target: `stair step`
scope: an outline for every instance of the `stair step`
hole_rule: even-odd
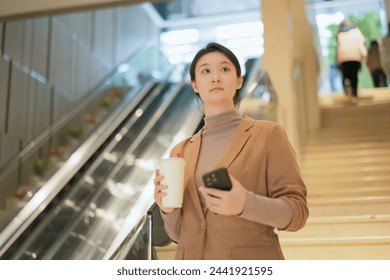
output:
[[[390,129],[387,122],[385,122],[379,125],[371,125],[367,127],[362,128],[362,127],[357,128],[353,127],[346,129],[345,127],[333,128],[328,128],[322,129],[317,132],[314,132],[307,136],[305,141],[308,143],[315,142],[321,142],[326,143],[329,138],[341,138],[353,136],[354,137],[358,137],[374,135],[376,136],[381,135],[385,135],[390,136]]]
[[[296,232],[291,232],[281,231],[277,232],[280,238],[286,239],[287,238],[303,238],[326,237],[347,237],[354,236],[352,237],[371,236],[390,236],[390,215],[364,215],[360,216],[335,216],[311,217],[310,216],[304,228]]]
[[[349,175],[351,176],[339,177],[330,177],[332,176],[317,178],[304,178],[306,184],[308,188],[323,188],[329,185],[333,185],[337,184],[338,186],[349,187],[358,187],[373,186],[377,186],[390,185],[390,176],[386,175],[380,176],[359,176],[353,175],[355,176]]]
[[[280,241],[284,255],[287,260],[370,260],[386,260],[390,259],[390,236],[368,236],[366,237],[352,237],[332,238],[328,237],[320,238],[311,238],[281,239]]]
[[[374,160],[380,158],[384,161],[390,161],[390,148],[388,149],[360,149],[352,150],[346,149],[342,150],[330,151],[324,150],[316,152],[310,152],[312,153],[307,152],[302,158],[303,163],[310,161],[317,161],[320,163],[325,160],[331,161],[346,160],[354,159],[354,160],[367,162],[368,161],[374,159]]]
[[[324,172],[328,169],[337,168],[335,167],[345,168],[347,167],[351,169],[358,168],[364,168],[368,166],[373,167],[380,167],[378,168],[386,167],[390,165],[390,159],[384,159],[379,157],[375,158],[369,157],[371,158],[363,157],[365,158],[358,159],[350,158],[340,159],[336,161],[331,159],[318,160],[314,162],[306,161],[302,162],[301,167],[303,173],[307,172],[311,172],[317,170],[323,170]]]
[[[308,193],[312,190],[320,190],[327,191],[325,190],[333,191],[334,189],[341,188],[346,189],[351,188],[349,189],[357,188],[376,187],[374,188],[379,187],[390,184],[387,180],[387,182],[383,181],[363,182],[358,182],[360,181],[354,182],[334,182],[330,184],[329,183],[319,184],[320,183],[314,184],[309,184],[311,183],[306,181],[306,186],[308,189]]]
[[[373,165],[370,164],[370,162],[365,162],[360,164],[352,165],[352,163],[356,161],[343,162],[341,165],[338,161],[334,166],[328,165],[326,169],[320,168],[320,164],[316,165],[314,164],[312,168],[308,168],[311,166],[306,166],[302,173],[309,175],[319,173],[331,173],[329,174],[338,173],[344,173],[347,177],[348,173],[347,172],[373,172],[378,171],[379,173],[387,171],[390,171],[390,161],[383,161],[377,162]],[[331,163],[328,160],[327,163]],[[390,172],[386,173],[390,175]]]
[[[385,116],[389,113],[388,108],[389,108],[388,103],[383,103],[376,106],[363,106],[345,107],[345,109],[337,108],[323,108],[321,111],[322,122],[330,121],[334,121],[338,124],[341,124],[347,122],[359,124],[367,122],[371,122],[379,124],[382,122],[374,122],[380,118],[384,115]]]
[[[360,107],[368,103],[371,104],[379,104],[386,103],[390,102],[390,97],[389,99],[390,93],[389,88],[373,88],[369,89],[360,89],[359,94],[359,98],[358,103]],[[344,104],[346,99],[343,93],[339,93],[337,94],[333,94],[323,95],[319,97],[320,106],[324,108],[329,107],[333,109],[336,109],[341,106],[344,110],[345,106]]]
[[[368,215],[385,215],[390,214],[390,196],[370,196],[366,197],[340,197],[336,198],[316,199],[310,199],[308,202],[309,211],[311,217],[320,216],[327,216]]]
[[[383,124],[378,124],[379,116],[376,116],[371,119],[360,119],[354,118],[350,120],[340,120],[338,117],[333,119],[323,116],[323,118],[327,118],[327,120],[323,120],[321,124],[321,128],[325,130],[326,132],[333,131],[335,132],[340,131],[344,128],[344,131],[350,131],[354,130],[363,131],[369,130],[377,128],[378,132]],[[384,134],[388,133],[388,128],[384,128]],[[382,113],[381,116],[383,117],[387,117],[385,113]],[[323,133],[320,130],[319,133]]]
[[[326,142],[325,139],[317,140],[313,140],[315,139],[305,141],[305,147],[303,150],[306,152],[324,152],[333,150],[346,151],[353,151],[364,150],[365,147],[361,147],[363,143],[369,149],[375,149],[383,147],[385,149],[389,150],[388,144],[390,137],[390,135],[379,135],[375,138],[371,137],[358,137],[354,136],[346,137],[335,136],[331,138]],[[347,141],[348,145],[345,144]]]
[[[176,247],[177,249],[177,244],[173,243],[172,243],[167,246],[161,247],[155,247],[156,251],[157,257],[159,260],[173,260],[175,255]]]
[[[377,120],[383,120],[389,113],[389,108],[388,104],[381,104],[381,106],[366,107],[362,110],[355,110],[358,108],[349,108],[345,111],[325,109],[321,110],[321,116],[322,124],[330,124],[331,122],[333,128],[338,128],[343,125],[346,125],[345,128],[348,129],[351,127],[347,125],[353,125],[361,127],[365,127],[368,124],[372,124],[380,126],[383,123]],[[375,112],[372,111],[375,110]]]
[[[390,196],[390,186],[378,186],[376,187],[353,187],[349,188],[341,187],[333,187],[309,189],[308,193],[308,199],[335,198],[350,198],[357,197],[380,196]]]
[[[360,121],[355,124],[351,124],[347,126],[343,125],[338,126],[324,127],[319,130],[311,132],[307,135],[306,140],[319,140],[323,139],[327,137],[342,136],[354,135],[361,136],[365,135],[378,134],[381,132],[384,134],[389,135],[390,133],[390,129],[386,122],[377,122],[377,117],[372,121],[366,121],[363,125]]]
[[[363,167],[357,168],[359,167],[352,168],[340,167],[339,169],[333,168],[327,168],[326,172],[322,169],[313,170],[309,171],[305,170],[302,174],[305,179],[307,180],[326,177],[331,177],[335,178],[356,176],[360,177],[375,176],[385,176],[390,174],[390,166],[379,166],[375,167]]]
[[[370,145],[375,148],[379,144],[385,148],[389,149],[388,144],[390,137],[390,133],[384,134],[383,132],[379,132],[376,134],[371,133],[370,135],[359,135],[350,133],[346,135],[340,134],[335,134],[330,136],[319,138],[306,139],[304,145],[307,150],[305,151],[317,150],[321,151],[321,147],[331,148],[335,148],[342,147],[343,150],[353,150],[357,148],[363,144],[365,144],[369,147]],[[349,145],[344,144],[348,143]]]

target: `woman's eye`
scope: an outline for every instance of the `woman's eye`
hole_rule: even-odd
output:
[[[208,73],[211,72],[207,69],[204,69],[200,72],[203,73]]]
[[[220,70],[223,72],[228,72],[231,70],[227,67],[224,67]]]

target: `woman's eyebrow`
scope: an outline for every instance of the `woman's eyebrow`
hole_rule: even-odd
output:
[[[221,64],[226,64],[233,65],[230,61],[226,60],[228,61],[223,61],[219,63]],[[209,66],[209,63],[204,63],[200,65],[197,67],[199,68],[206,66]]]
[[[232,65],[234,64],[229,61],[222,61],[221,64],[227,64]]]
[[[210,64],[208,63],[204,63],[198,66],[198,68],[200,68],[204,66],[208,66]]]

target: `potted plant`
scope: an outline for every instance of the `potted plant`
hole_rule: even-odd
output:
[[[32,166],[34,173],[39,176],[44,176],[50,168],[51,167],[51,163],[49,159],[45,158],[38,158],[33,161]]]
[[[110,109],[113,105],[113,100],[110,96],[106,96],[101,98],[100,97],[98,104],[100,108],[105,109]]]
[[[75,139],[79,139],[83,136],[84,132],[84,130],[82,126],[78,125],[69,125],[67,129],[69,136]]]

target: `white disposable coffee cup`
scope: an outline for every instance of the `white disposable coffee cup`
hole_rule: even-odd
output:
[[[163,191],[168,194],[162,198],[162,203],[163,207],[172,208],[178,208],[182,207],[183,200],[185,168],[185,162],[183,158],[179,157],[172,157],[170,158],[160,159],[159,164],[159,175],[165,176],[160,183],[169,187]]]

